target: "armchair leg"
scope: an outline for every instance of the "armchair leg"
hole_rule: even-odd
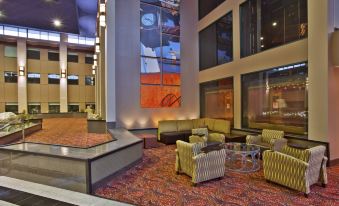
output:
[[[309,196],[309,194],[305,193],[304,194],[304,195],[307,199]]]
[[[180,174],[179,171],[176,171],[176,175],[179,175]]]
[[[323,183],[322,182],[322,187],[326,188],[327,186],[327,184]]]

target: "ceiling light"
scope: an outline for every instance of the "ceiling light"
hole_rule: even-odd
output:
[[[93,57],[94,60],[97,60],[97,54],[94,54]]]
[[[99,9],[100,13],[105,13],[106,11],[106,5],[107,4],[101,3],[99,8],[101,9]]]
[[[264,37],[260,37],[260,40],[264,40]]]
[[[261,48],[264,48],[264,45],[261,45]]]
[[[61,20],[58,19],[54,19],[53,21],[53,25],[56,27],[61,27],[62,25],[62,24]]]
[[[277,26],[277,22],[273,22],[272,25],[273,27]]]

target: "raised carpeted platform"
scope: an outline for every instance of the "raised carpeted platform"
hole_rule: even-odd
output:
[[[99,196],[137,205],[172,205],[190,205],[194,206],[217,205],[303,205],[307,206],[312,205],[339,205],[339,166],[333,167],[328,169],[329,183],[327,188],[312,185],[310,198],[305,198],[303,194],[298,192],[275,184],[267,183],[264,178],[262,168],[259,172],[248,174],[243,174],[227,172],[222,180],[214,180],[200,184],[196,187],[191,186],[190,176],[182,175],[176,175],[174,170],[175,162],[175,146],[163,146],[159,148],[144,150],[143,161],[137,166],[127,171],[116,176],[106,183],[106,185],[96,190],[95,194]]]

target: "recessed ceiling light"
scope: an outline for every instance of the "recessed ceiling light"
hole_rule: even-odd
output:
[[[272,26],[276,27],[274,26],[277,26],[277,22],[273,22],[272,25]]]
[[[54,19],[53,21],[53,25],[56,27],[61,27],[62,25],[62,23],[60,19]]]

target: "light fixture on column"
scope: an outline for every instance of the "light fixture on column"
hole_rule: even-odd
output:
[[[67,70],[63,69],[61,71],[61,78],[66,78],[66,71]]]
[[[96,53],[100,53],[100,45],[97,44],[95,47],[95,51]]]
[[[94,66],[96,67],[98,65],[96,60],[94,60],[93,65]]]
[[[93,60],[97,60],[98,57],[97,54],[94,54],[93,56]]]
[[[96,42],[94,43],[99,44],[100,44],[100,38],[98,37],[96,37]]]
[[[102,27],[106,27],[106,4],[104,3],[100,3],[99,10],[99,25]]]
[[[96,73],[96,68],[98,68],[94,65],[92,65],[92,74],[95,75]]]
[[[25,76],[25,67],[24,66],[20,66],[19,69],[19,76]]]

